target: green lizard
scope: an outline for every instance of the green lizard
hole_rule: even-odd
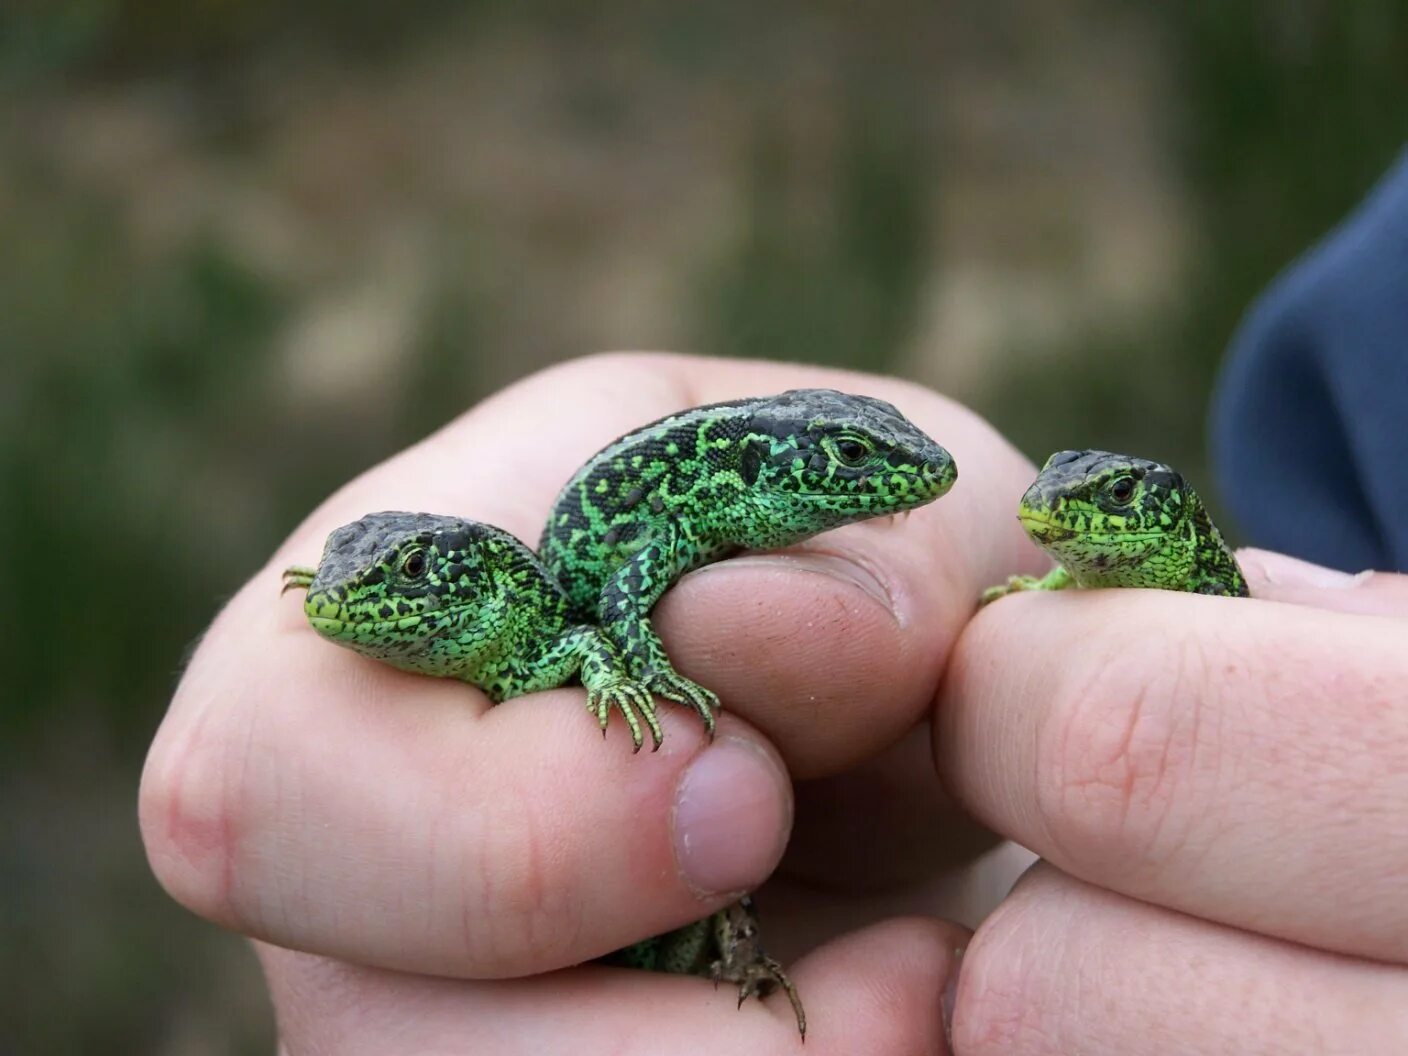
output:
[[[1029,536],[1059,563],[1045,577],[1011,576],[1006,584],[988,589],[981,598],[984,604],[1013,591],[1063,589],[1069,587],[1147,587],[1223,596],[1248,596],[1247,585],[1237,562],[1197,495],[1178,472],[1158,462],[1100,451],[1062,451],[1052,455],[1020,501],[1018,517]]]
[[[553,506],[538,549],[545,564],[567,592],[577,619],[598,625],[625,655],[631,673],[657,695],[695,708],[712,737],[717,695],[676,672],[649,621],[649,610],[682,574],[742,549],[775,549],[840,525],[917,508],[945,494],[956,480],[956,466],[947,452],[884,400],[821,389],[802,389],[771,396],[713,404],[670,415],[619,438],[588,461],[563,488]],[[661,734],[652,708],[640,709],[658,745]],[[621,708],[638,741],[636,717]]]
[[[617,648],[597,628],[572,620],[565,595],[533,552],[515,537],[493,526],[448,516],[391,511],[372,514],[331,533],[318,568],[295,566],[284,572],[284,589],[306,587],[305,612],[315,631],[338,643],[409,672],[462,679],[481,688],[496,703],[522,694],[560,686],[578,676],[587,690],[588,709],[598,716],[603,730],[610,707],[650,707],[649,691],[628,676]]]
[[[530,549],[513,536],[493,526],[452,517],[391,511],[367,516],[330,534],[318,567],[293,566],[284,572],[284,589],[305,588],[304,612],[317,633],[357,652],[414,673],[457,678],[480,687],[494,702],[559,685],[578,675],[587,688],[588,704],[605,732],[608,708],[619,701],[650,701],[646,687],[626,676],[616,647],[596,627],[572,622],[566,596]],[[765,954],[758,941],[756,915],[750,899],[743,899],[701,920],[633,945],[602,959],[612,964],[738,983],[740,1005],[748,996],[766,996],[779,986],[787,993],[805,1038],[805,1012],[796,991],[780,964]]]
[[[542,546],[547,568],[519,540],[491,526],[431,514],[377,513],[332,533],[319,568],[292,567],[285,574],[285,588],[306,587],[305,611],[316,631],[339,643],[408,671],[458,678],[480,686],[496,702],[580,677],[603,732],[611,709],[622,711],[639,751],[642,716],[658,749],[662,736],[650,692],[694,706],[712,735],[717,697],[675,672],[648,621],[649,609],[679,575],[744,547],[779,548],[840,524],[915,509],[947,492],[957,474],[949,454],[884,401],[825,390],[799,390],[772,397],[716,404],[673,415],[628,434],[591,459],[569,483],[555,505]],[[806,1014],[783,968],[761,951],[752,904],[746,899],[693,924],[633,945],[609,958],[617,963],[737,982],[741,1001],[782,987],[790,999],[804,1038]]]

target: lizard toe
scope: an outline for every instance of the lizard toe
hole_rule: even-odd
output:
[[[706,688],[674,672],[655,673],[649,680],[649,688],[661,697],[689,707],[699,714],[710,740],[714,737],[716,723],[714,712],[722,708],[717,695]]]
[[[630,730],[633,744],[633,753],[639,752],[643,744],[640,716],[644,716],[658,747],[660,736],[658,723],[648,699],[643,707],[640,696],[629,683],[588,691],[587,710],[594,714],[604,735],[608,725],[610,712],[613,708],[621,713]]]

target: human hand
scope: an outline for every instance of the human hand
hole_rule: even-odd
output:
[[[977,932],[965,954],[952,1020],[958,1056],[1257,1054],[1402,1054],[1408,1047],[1408,576],[1350,577],[1275,554],[1247,550],[1239,555],[1254,598],[1250,602],[1157,591],[1078,591],[1017,595],[991,606],[973,621],[955,649],[940,697],[935,751],[950,791],[981,820],[1045,858]]]
[[[796,1026],[785,1002],[734,1004],[700,980],[574,964],[706,915],[770,875],[789,836],[797,777],[796,835],[778,876],[760,894],[769,949],[787,963],[809,1009],[809,1052],[933,1052],[941,1046],[938,1004],[964,932],[928,918],[879,921],[900,911],[973,917],[974,862],[995,840],[957,817],[936,791],[925,723],[948,654],[983,587],[1010,572],[1040,568],[1005,499],[1032,477],[1032,467],[971,413],[916,386],[860,375],[770,364],[616,355],[571,363],[516,385],[341,490],[312,515],[221,613],[197,649],[147,760],[140,814],[152,866],[171,894],[199,914],[257,939],[287,1051],[660,1052],[778,1051],[797,1046]],[[665,747],[634,757],[619,721],[602,744],[575,688],[495,706],[464,684],[408,675],[324,643],[307,626],[296,598],[278,596],[281,569],[316,557],[329,530],[373,510],[400,508],[474,516],[534,542],[555,492],[578,465],[612,437],[664,413],[703,402],[820,384],[887,397],[955,454],[961,478],[951,495],[903,520],[852,525],[783,554],[738,558],[687,575],[659,604],[654,620],[679,668],[720,693],[726,707],[716,743],[705,750],[697,717],[665,705]]]

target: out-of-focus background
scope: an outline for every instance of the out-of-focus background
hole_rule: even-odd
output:
[[[14,0],[0,11],[0,647],[0,1053],[268,1054],[274,1033],[256,970],[243,944],[187,916],[150,879],[136,834],[134,796],[142,756],[188,647],[221,602],[311,506],[342,481],[532,368],[593,349],[647,346],[842,364],[918,378],[975,405],[1037,460],[1057,446],[1108,446],[1171,460],[1207,484],[1202,431],[1212,376],[1241,312],[1272,275],[1349,210],[1396,154],[1408,131],[1408,6],[1397,0],[1195,0],[1176,4],[1007,0],[841,4],[491,2]]]

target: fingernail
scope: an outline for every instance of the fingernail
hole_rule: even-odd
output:
[[[682,775],[675,801],[673,828],[675,854],[683,878],[698,895],[709,895],[747,891],[765,879],[779,861],[791,823],[792,801],[790,784],[779,763],[761,746],[742,738],[720,739],[699,754]]]
[[[1307,587],[1321,589],[1345,589],[1359,586],[1372,574],[1367,571],[1351,574],[1309,562],[1277,552],[1248,548],[1238,552],[1238,559],[1249,576],[1274,586]]]
[[[890,591],[877,575],[852,558],[838,554],[816,551],[793,553],[751,554],[706,566],[706,574],[718,574],[750,569],[762,569],[819,574],[858,588],[895,614],[896,608]]]
[[[953,1053],[952,1024],[965,946],[954,948],[948,979],[941,996],[941,1014],[946,1053]]]

